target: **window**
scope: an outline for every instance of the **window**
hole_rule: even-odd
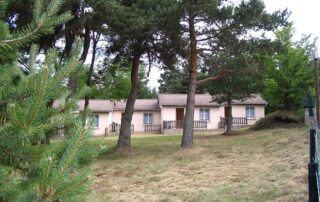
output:
[[[208,109],[200,109],[200,120],[205,121],[210,121],[210,112],[209,114],[210,110]]]
[[[153,114],[151,113],[144,113],[144,125],[152,125],[153,123]]]
[[[99,115],[90,115],[89,118],[90,123],[92,123],[93,127],[98,128],[99,128]]]
[[[254,119],[255,117],[255,108],[253,107],[246,107],[246,118],[250,119]]]

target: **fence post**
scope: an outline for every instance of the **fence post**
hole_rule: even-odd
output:
[[[308,172],[309,202],[319,202],[319,173],[318,166],[319,168],[318,157],[318,144],[317,140],[318,126],[317,119],[313,111],[314,103],[312,97],[309,95],[305,102],[305,108],[309,108],[309,126],[310,132],[309,136],[310,140],[310,157],[308,165]]]
[[[105,129],[105,136],[108,136],[109,134],[109,128],[107,126]]]

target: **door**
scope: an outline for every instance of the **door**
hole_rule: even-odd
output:
[[[228,111],[229,111],[228,107],[226,105],[224,109],[225,109],[225,114],[224,112],[225,116],[225,118],[226,120],[229,115]]]
[[[184,108],[176,108],[176,128],[183,128],[184,111]]]

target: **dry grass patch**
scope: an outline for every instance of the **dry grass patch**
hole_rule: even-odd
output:
[[[174,135],[134,136],[131,150],[120,152],[110,150],[96,161],[93,169],[94,177],[92,186],[93,192],[87,197],[87,201],[307,201],[307,186],[308,138],[306,129],[295,128],[293,129],[276,129],[260,131],[239,130],[236,136],[227,136],[219,135],[215,132],[198,133],[195,137],[193,149],[180,149],[180,135]],[[114,145],[116,141],[115,137],[102,140],[92,140],[96,141],[106,141],[109,146]]]

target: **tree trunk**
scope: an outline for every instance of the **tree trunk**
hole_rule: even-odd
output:
[[[96,34],[96,37],[93,31],[93,49],[91,61],[90,68],[87,77],[86,85],[89,87],[93,86],[92,85],[92,78],[95,61],[96,57],[97,45],[99,41],[101,34],[99,33]],[[83,125],[85,125],[86,124],[86,120],[87,116],[90,96],[86,94],[85,99],[83,115]],[[89,35],[90,37],[90,34]]]
[[[135,55],[132,60],[131,75],[131,91],[126,103],[125,111],[121,119],[121,125],[117,146],[119,148],[129,148],[131,145],[131,125],[132,117],[134,110],[134,106],[136,99],[138,95],[139,87],[139,63],[141,55],[142,54],[135,54]]]
[[[85,27],[84,40],[83,47],[83,51],[81,57],[80,61],[81,60],[84,63],[86,59],[90,48],[90,44],[91,40],[90,35],[91,31],[89,25],[86,24]]]
[[[188,93],[187,96],[186,113],[184,119],[183,131],[183,135],[181,145],[181,147],[186,148],[191,147],[193,143],[193,138],[194,126],[193,121],[194,123],[194,113],[195,97],[197,81],[197,47],[196,34],[194,20],[194,18],[191,14],[189,17],[189,25],[190,43],[189,74],[190,78],[189,79]]]
[[[75,38],[76,36],[74,31],[70,29],[66,29],[65,38],[65,47],[63,53],[61,57],[61,61],[63,61],[64,57],[69,57],[72,50],[73,42],[74,44]],[[68,78],[70,79],[69,80],[68,85],[71,91],[71,94],[72,96],[76,94],[77,85],[77,81],[76,77],[72,76]]]
[[[232,99],[231,95],[228,94],[227,99],[227,104],[228,116],[226,120],[226,123],[227,127],[226,132],[227,134],[231,132],[232,130],[232,117],[233,119],[232,114]]]

